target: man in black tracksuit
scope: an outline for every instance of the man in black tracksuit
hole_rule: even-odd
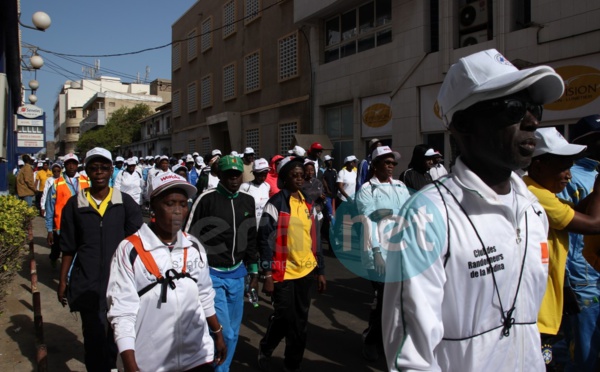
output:
[[[83,332],[85,355],[85,363],[87,371],[107,372],[116,367],[117,349],[112,331],[107,319],[107,305],[106,294],[112,257],[121,241],[138,230],[143,222],[140,207],[130,196],[108,186],[110,177],[113,171],[111,154],[106,149],[94,148],[87,153],[85,161],[87,174],[92,182],[92,187],[81,190],[70,198],[63,209],[61,219],[60,247],[63,255],[57,298],[64,306],[68,302],[71,311],[80,311]]]
[[[194,201],[184,229],[199,239],[207,253],[211,277],[215,291],[215,307],[218,318],[223,327],[222,331],[228,351],[226,360],[221,366],[216,366],[215,371],[220,372],[228,371],[234,354],[242,319],[244,299],[244,280],[249,271],[251,278],[250,287],[258,290],[258,256],[256,244],[256,229],[255,202],[253,197],[239,190],[242,181],[243,165],[241,158],[228,155],[218,160],[218,174],[220,181],[216,189],[207,190]]]

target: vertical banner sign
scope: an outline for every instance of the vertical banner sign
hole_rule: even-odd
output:
[[[42,108],[32,105],[27,105],[17,108],[16,132],[17,144],[16,153],[34,153],[38,152],[45,147],[45,114]]]
[[[362,137],[365,138],[392,135],[392,117],[391,100],[388,94],[375,96],[362,98],[361,101],[361,127]]]

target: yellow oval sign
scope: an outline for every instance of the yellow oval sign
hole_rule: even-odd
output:
[[[368,126],[374,128],[378,128],[383,126],[387,124],[391,119],[392,115],[392,111],[390,106],[386,104],[381,103],[377,103],[368,107],[363,113],[363,123]]]
[[[600,96],[600,70],[589,66],[574,65],[555,68],[555,71],[563,78],[565,85],[565,91],[559,100],[544,106],[544,108],[548,110],[561,111],[574,109],[590,103]]]

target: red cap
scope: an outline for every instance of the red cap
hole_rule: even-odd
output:
[[[315,142],[311,145],[310,150],[323,150],[323,148],[321,144],[317,142]]]

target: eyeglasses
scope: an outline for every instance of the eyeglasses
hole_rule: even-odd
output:
[[[527,112],[530,112],[537,121],[541,121],[543,112],[543,106],[538,104],[534,104],[517,99],[503,99],[499,100],[484,101],[476,104],[466,111],[478,112],[485,111],[493,111],[495,114],[504,116],[508,124],[513,124],[520,123],[525,117]]]
[[[386,165],[390,165],[397,166],[398,164],[398,162],[390,160],[387,160],[383,162]]]
[[[102,172],[108,172],[110,171],[112,167],[107,165],[98,166],[94,165],[91,165],[87,167],[87,168],[90,173],[94,173],[99,171]]]

